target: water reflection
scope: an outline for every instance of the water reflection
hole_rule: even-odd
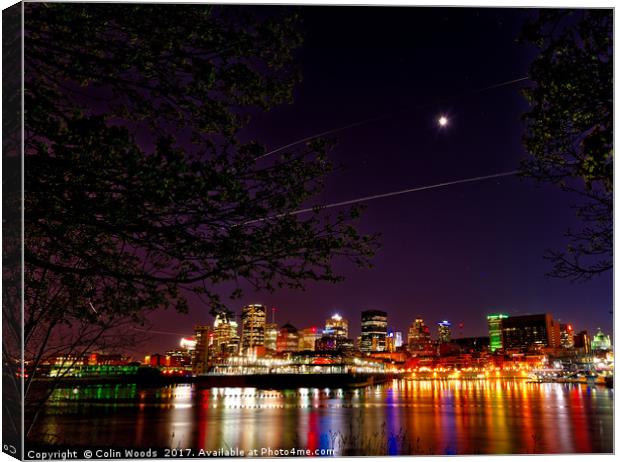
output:
[[[261,390],[250,388],[226,388],[198,389],[192,385],[183,384],[156,389],[138,389],[135,385],[98,386],[56,390],[37,430],[41,440],[49,444],[79,444],[87,446],[200,448],[210,450],[237,448],[245,450],[267,448],[333,449],[340,455],[453,454],[494,454],[608,452],[613,451],[613,390],[576,384],[536,384],[523,381],[411,381],[399,380],[384,385],[352,390],[335,389]]]

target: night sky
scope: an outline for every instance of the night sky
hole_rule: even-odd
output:
[[[528,81],[478,92],[488,86],[526,76],[536,49],[515,42],[524,19],[533,11],[512,9],[389,7],[305,7],[301,10],[304,20],[305,44],[298,54],[304,79],[295,92],[295,103],[256,117],[243,134],[245,139],[257,139],[271,149],[320,132],[370,118],[389,115],[381,120],[336,133],[337,146],[331,153],[333,161],[345,167],[330,177],[325,192],[312,204],[329,202],[517,169],[525,153],[521,141],[524,127],[520,119],[528,106],[519,91]],[[387,310],[389,326],[405,335],[411,320],[420,315],[437,335],[436,323],[444,318],[465,327],[453,329],[453,337],[487,335],[486,314],[499,311],[514,315],[550,312],[557,319],[593,333],[599,326],[611,334],[612,320],[612,274],[579,285],[545,276],[551,265],[541,257],[547,249],[564,249],[566,229],[578,223],[570,206],[575,198],[548,185],[538,185],[529,180],[510,177],[452,186],[369,202],[358,227],[362,233],[382,232],[381,245],[371,270],[359,269],[341,260],[335,266],[347,279],[341,284],[308,284],[306,290],[257,293],[248,289],[244,297],[229,306],[238,313],[248,302],[277,306],[277,323],[289,321],[299,328],[324,325],[324,320],[336,311],[349,319],[350,336],[359,335],[361,310],[376,309]],[[151,316],[153,330],[191,334],[196,323],[212,323],[208,307],[193,298],[188,316],[166,311]],[[144,353],[161,352],[178,345],[178,335],[156,334],[133,352],[138,357]],[[449,116],[449,126],[439,130],[436,119],[442,114]]]

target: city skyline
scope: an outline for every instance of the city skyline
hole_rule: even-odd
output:
[[[475,335],[467,335],[458,321],[446,319],[433,319],[420,316],[413,317],[407,325],[397,325],[390,321],[390,312],[384,312],[387,316],[387,322],[385,326],[385,334],[398,333],[402,335],[404,348],[409,351],[408,338],[411,334],[411,329],[421,321],[426,330],[426,335],[431,342],[448,343],[461,339],[482,338],[487,337],[490,341],[490,352],[493,353],[497,348],[501,348],[501,341],[493,338],[493,332],[498,332],[501,337],[501,321],[506,319],[531,318],[550,316],[557,326],[568,326],[574,335],[585,331],[591,340],[597,332],[601,331],[608,335],[613,344],[613,329],[601,326],[590,329],[575,323],[570,320],[561,320],[552,312],[522,313],[510,315],[504,312],[489,312],[482,317],[484,328]],[[260,344],[267,345],[267,330],[272,327],[275,335],[284,327],[289,326],[294,327],[299,332],[300,342],[304,331],[311,330],[316,333],[338,336],[338,332],[326,327],[336,319],[340,322],[345,322],[347,335],[342,337],[353,341],[358,349],[357,341],[362,339],[362,327],[365,312],[382,312],[375,310],[364,310],[359,312],[357,318],[353,319],[344,315],[340,312],[335,312],[309,325],[300,325],[293,323],[289,320],[272,320],[271,316],[263,316],[264,334],[260,334],[263,340]],[[141,354],[146,355],[163,352],[178,346],[178,337],[182,336],[181,343],[194,336],[198,329],[211,328],[211,323],[196,323],[192,330],[187,332],[163,331],[156,331],[155,335],[164,336],[170,339],[163,349],[136,353],[138,360]],[[233,311],[225,316],[233,323],[239,348],[239,355],[247,355],[247,347],[243,347],[244,343],[244,335],[243,312],[249,308],[262,307],[265,313],[274,312],[273,308],[259,303],[254,303],[242,307],[239,314]],[[448,335],[447,340],[442,340],[442,326],[448,326]],[[213,332],[217,332],[218,316],[213,318]],[[560,346],[561,340],[558,336],[556,348]],[[493,325],[491,319],[496,320]],[[275,350],[275,337],[273,349]]]

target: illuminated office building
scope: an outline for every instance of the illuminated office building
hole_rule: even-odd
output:
[[[438,323],[438,335],[439,343],[449,343],[451,339],[451,324],[448,320],[444,320]]]
[[[318,339],[321,338],[322,334],[321,330],[315,327],[312,327],[300,330],[299,332],[299,351],[316,351],[316,344]]]
[[[517,349],[524,350],[543,347],[556,348],[560,346],[560,325],[552,317],[549,313],[545,314],[518,316],[512,316],[502,320],[502,340],[504,349]]]
[[[264,343],[265,349],[271,352],[275,352],[277,345],[277,338],[279,330],[277,323],[265,323]]]
[[[386,351],[387,323],[387,313],[379,310],[368,310],[362,312],[361,319],[361,351],[367,353],[375,351]]]
[[[573,328],[571,324],[560,324],[560,343],[561,347],[566,349],[570,349],[574,347],[574,333]]]
[[[333,316],[326,320],[324,334],[327,335],[332,335],[339,338],[348,338],[348,320],[347,320],[338,314],[334,314]]]
[[[194,351],[196,348],[196,344],[197,344],[196,340],[192,337],[183,337],[180,341],[179,345],[180,347],[189,351]]]
[[[257,355],[258,351],[265,348],[266,306],[258,304],[243,306],[241,318],[242,324],[241,353],[244,355]]]
[[[237,353],[239,345],[238,328],[237,322],[232,319],[233,314],[223,312],[217,314],[214,321],[213,332],[213,337],[214,353],[217,355],[227,355]]]
[[[582,352],[587,354],[591,352],[591,343],[590,338],[587,331],[583,330],[575,334],[573,338],[574,344],[574,348],[578,349]]]
[[[210,325],[196,325],[194,338],[196,342],[194,358],[193,371],[196,374],[202,374],[207,372],[208,370],[210,359],[210,348],[213,342],[213,333]]]
[[[428,326],[424,322],[422,318],[416,318],[410,327],[408,332],[407,343],[409,351],[414,352],[426,350],[431,341],[430,330]]]
[[[282,327],[279,332],[277,338],[277,344],[276,349],[278,353],[289,353],[298,351],[299,345],[299,335],[298,330],[294,326],[289,323],[285,323]]]
[[[503,349],[503,344],[502,323],[504,319],[508,318],[508,315],[499,313],[500,314],[491,314],[487,316],[488,327],[489,331],[489,348],[492,353],[499,349]]]
[[[403,336],[402,332],[398,331],[394,333],[394,342],[395,346],[397,349],[402,347],[403,345]]]

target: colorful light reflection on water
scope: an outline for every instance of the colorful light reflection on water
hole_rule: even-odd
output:
[[[260,390],[252,388],[227,388],[199,389],[192,385],[178,385],[155,389],[142,389],[135,386],[104,386],[57,390],[38,428],[45,443],[119,447],[172,447],[217,450],[223,448],[257,449],[272,448],[334,449],[340,455],[583,453],[613,452],[613,390],[576,384],[528,383],[522,380],[442,381],[412,381],[399,380],[383,385],[354,390],[332,389]]]

